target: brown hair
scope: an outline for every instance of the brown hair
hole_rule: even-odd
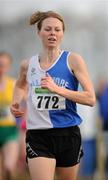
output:
[[[0,57],[5,56],[10,60],[10,63],[12,63],[13,59],[11,55],[9,55],[11,54],[5,51],[0,51]]]
[[[47,18],[51,17],[59,19],[62,23],[63,27],[63,31],[65,31],[65,26],[63,18],[61,17],[62,16],[57,13],[53,11],[49,11],[43,12],[37,11],[37,12],[32,15],[31,14],[30,21],[30,25],[33,25],[37,23],[37,27],[40,32],[41,29],[43,20]]]

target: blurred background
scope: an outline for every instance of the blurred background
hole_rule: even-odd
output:
[[[91,78],[93,82],[97,97],[97,105],[93,108],[89,108],[85,106],[78,106],[78,110],[84,120],[81,126],[82,135],[83,139],[83,145],[85,149],[85,158],[82,164],[79,174],[79,180],[85,178],[86,180],[90,179],[99,180],[108,180],[107,174],[108,170],[108,166],[106,164],[107,155],[106,150],[104,147],[104,143],[105,139],[104,134],[104,130],[105,130],[105,134],[108,133],[108,129],[106,130],[103,127],[103,119],[100,108],[101,101],[100,98],[102,94],[104,87],[106,87],[108,80],[108,15],[108,0],[55,0],[0,0],[0,51],[5,51],[10,53],[13,58],[13,62],[12,67],[9,73],[12,77],[16,78],[18,74],[19,70],[20,62],[23,59],[29,59],[33,55],[40,51],[40,42],[36,34],[36,30],[35,26],[29,26],[29,18],[31,14],[38,10],[43,11],[52,10],[56,11],[62,15],[64,19],[66,27],[66,31],[62,45],[62,49],[70,50],[70,51],[79,53],[84,59],[87,65],[88,70]],[[88,164],[85,163],[88,162]]]
[[[16,75],[16,71],[18,70],[19,61],[24,58],[29,58],[33,54],[37,53],[40,49],[40,45],[38,40],[36,34],[35,28],[29,25],[29,16],[37,10],[49,10],[49,9],[57,11],[61,13],[64,18],[66,24],[66,28],[65,37],[61,48],[66,48],[72,51],[80,53],[84,58],[89,67],[90,72],[93,80],[95,81],[100,74],[108,75],[107,67],[108,65],[107,56],[108,58],[108,50],[107,52],[108,44],[108,0],[75,0],[77,1],[69,0],[64,0],[60,1],[56,0],[46,0],[45,3],[41,0],[0,0],[0,49],[9,51],[12,55],[14,59],[14,64],[13,75]]]

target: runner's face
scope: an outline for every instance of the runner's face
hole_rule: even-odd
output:
[[[39,33],[39,36],[41,39],[44,47],[49,48],[59,47],[60,44],[63,37],[63,27],[62,23],[59,19],[51,17],[48,18],[47,17],[44,21],[43,19],[41,30],[37,33]]]
[[[7,56],[3,55],[4,56],[0,56],[0,75],[2,75],[6,73],[7,73],[7,72],[9,69],[11,62],[10,64],[10,60]]]

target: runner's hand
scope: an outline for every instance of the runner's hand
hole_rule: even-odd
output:
[[[19,104],[17,103],[15,103],[11,105],[10,110],[13,115],[13,116],[18,117],[20,117],[24,115],[24,111],[22,110],[21,109]]]
[[[46,76],[41,79],[41,86],[42,88],[46,88],[50,91],[54,93],[55,92],[56,92],[57,85],[56,84],[50,75],[47,73]]]

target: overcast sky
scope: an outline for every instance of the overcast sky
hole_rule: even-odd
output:
[[[77,12],[75,13],[79,13],[82,15],[89,14],[91,13],[93,8],[95,7],[98,10],[96,11],[101,11],[107,14],[108,14],[108,0],[0,0],[0,17],[3,17],[0,20],[11,21],[15,19],[16,18],[18,18],[23,15],[28,14],[37,10],[45,10],[43,11],[50,10],[58,10],[63,11],[63,10],[71,13],[73,11]]]

